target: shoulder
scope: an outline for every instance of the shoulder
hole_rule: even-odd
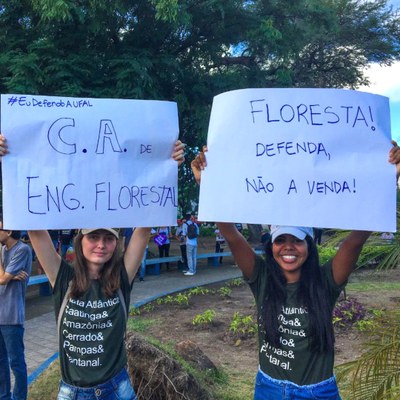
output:
[[[329,288],[335,292],[339,292],[340,293],[347,283],[347,281],[341,285],[339,285],[334,281],[333,274],[333,270],[332,259],[331,259],[321,266],[321,273],[322,277]]]
[[[270,265],[269,265],[264,257],[260,255],[256,255],[255,257],[255,261],[254,268],[252,276],[248,279],[244,278],[247,283],[251,285],[258,281],[264,282],[269,276],[270,272]]]
[[[22,251],[27,252],[30,254],[31,252],[31,247],[27,244],[23,242],[20,240],[19,239],[18,244],[19,246]]]
[[[74,276],[74,268],[63,259],[61,259],[60,266],[57,276],[56,281],[56,285],[58,281],[65,281],[69,282]]]
[[[23,254],[28,255],[32,254],[31,253],[31,247],[20,240],[18,240],[16,244],[9,250],[6,249],[6,246],[3,246],[4,251],[7,252],[13,256],[19,256]]]

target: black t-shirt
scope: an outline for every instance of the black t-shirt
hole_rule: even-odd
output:
[[[298,283],[287,284],[287,299],[278,317],[279,322],[280,342],[281,346],[278,348],[267,342],[266,335],[262,322],[263,309],[262,305],[266,296],[267,282],[269,278],[269,269],[264,259],[257,257],[253,277],[248,282],[255,298],[258,310],[259,342],[259,361],[261,370],[273,378],[280,380],[287,380],[299,385],[315,384],[333,376],[334,352],[319,353],[311,352],[309,348],[309,325],[308,312],[305,306],[299,304],[297,299]],[[338,285],[333,281],[331,261],[321,267],[327,290],[327,295],[330,300],[331,310],[333,310],[336,301],[343,287]]]
[[[110,298],[105,295],[98,280],[93,280],[87,292],[80,299],[69,299],[61,318],[59,348],[62,379],[69,384],[81,387],[89,387],[107,381],[117,374],[127,364],[127,357],[125,348],[124,337],[126,326],[126,318],[117,293]],[[56,319],[69,283],[74,274],[73,268],[63,261],[57,277],[53,292],[54,296]],[[131,286],[123,263],[121,269],[121,288],[125,301],[127,311],[129,306]]]

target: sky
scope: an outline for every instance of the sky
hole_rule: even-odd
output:
[[[360,87],[359,90],[376,94],[383,95],[389,98],[391,120],[392,138],[396,140],[400,145],[400,60],[389,67],[385,67],[375,64],[370,67],[366,73],[371,82],[371,85],[367,87]]]
[[[367,87],[360,87],[359,90],[382,95],[389,97],[391,118],[392,138],[396,140],[400,145],[400,60],[389,67],[385,67],[375,64],[371,65],[366,74],[369,78],[371,85]],[[400,9],[400,0],[389,0],[388,4],[392,5],[394,9]]]

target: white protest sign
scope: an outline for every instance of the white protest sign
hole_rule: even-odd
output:
[[[177,203],[177,164],[171,157],[179,129],[176,103],[161,101],[51,97],[7,94],[1,96],[1,130],[7,139],[10,153],[3,158],[3,194],[4,226],[8,229],[46,229],[151,226],[176,225]]]
[[[386,97],[348,90],[330,89],[246,89],[224,93],[214,98],[209,127],[208,137],[207,168],[203,171],[200,191],[199,220],[208,221],[255,223],[382,231],[396,231],[395,209],[396,203],[395,167],[387,162],[388,154],[391,147],[389,104]]]

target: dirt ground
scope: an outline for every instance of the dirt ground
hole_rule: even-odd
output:
[[[153,301],[154,309],[149,313],[142,311],[141,316],[136,318],[147,318],[158,321],[147,329],[146,333],[165,343],[178,343],[185,340],[191,340],[197,344],[216,366],[235,371],[245,371],[254,377],[258,366],[256,338],[244,338],[240,340],[229,333],[229,326],[232,321],[234,313],[238,312],[243,316],[251,315],[255,318],[255,309],[253,297],[247,285],[243,284],[237,287],[231,287],[231,292],[229,296],[221,296],[218,290],[222,285],[212,285],[207,287],[211,293],[191,296],[189,306],[165,304],[159,306]],[[370,282],[374,283],[373,287],[366,292],[353,292],[347,289],[347,296],[357,299],[366,309],[387,309],[400,308],[400,290],[383,290],[380,283],[395,282],[400,283],[400,268],[391,271],[383,272],[366,271],[353,273],[349,282]],[[358,358],[362,350],[362,344],[365,339],[364,335],[356,329],[336,329],[336,365]],[[193,318],[207,310],[214,310],[216,314],[213,323],[205,327],[192,325]],[[201,236],[198,240],[198,252],[214,251],[215,245],[215,239],[211,237],[205,238]],[[170,256],[180,254],[179,243],[175,240],[171,240]],[[157,247],[150,239],[149,248],[150,256],[158,257]]]
[[[251,315],[255,318],[255,308],[252,294],[246,284],[230,287],[231,293],[227,296],[222,296],[218,288],[228,285],[208,285],[209,294],[191,295],[189,306],[166,304],[158,305],[153,301],[154,309],[148,312],[143,311],[140,317],[149,318],[157,321],[146,330],[147,333],[164,343],[178,343],[185,340],[190,340],[196,343],[217,367],[223,367],[232,371],[241,371],[254,375],[258,367],[256,337],[248,338],[240,338],[229,333],[229,326],[232,321],[234,313],[238,312],[243,316]],[[357,282],[375,282],[375,287],[367,292],[355,292],[347,291],[347,296],[357,299],[366,309],[387,309],[398,308],[400,304],[400,294],[398,290],[384,290],[380,287],[382,282],[400,282],[400,269],[392,271],[372,274],[372,272],[355,272],[351,280]],[[364,334],[354,328],[351,329],[336,329],[336,365],[355,359],[361,354],[362,344],[365,339]],[[192,324],[194,317],[205,312],[207,310],[215,310],[215,315],[213,323],[206,326],[196,326]]]

